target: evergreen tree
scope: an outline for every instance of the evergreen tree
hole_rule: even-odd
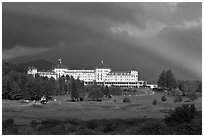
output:
[[[59,91],[59,93],[57,94],[63,95],[64,93],[64,89],[65,81],[65,77],[63,76],[61,77],[60,77],[58,81],[59,85],[59,89],[58,87]]]
[[[166,96],[162,96],[161,99],[162,102],[165,103],[167,99]]]
[[[66,75],[66,80],[69,80],[70,79],[69,75]]]
[[[157,82],[159,87],[162,87],[160,88],[165,89],[167,87],[166,76],[166,71],[162,71],[162,72],[159,77],[158,82]]]
[[[101,87],[93,87],[90,92],[88,96],[90,98],[96,100],[98,100],[102,98],[104,94],[103,93],[100,88]]]
[[[174,89],[177,87],[177,83],[175,78],[171,70],[170,69],[166,71],[162,71],[162,72],[159,77],[158,82],[158,86],[162,88],[163,89],[171,89],[169,90]]]
[[[105,86],[104,95],[109,96],[110,94],[108,86],[107,85]]]
[[[173,89],[177,87],[176,79],[175,78],[171,70],[169,69],[166,73],[166,85],[168,89]]]
[[[71,89],[71,95],[72,101],[74,99],[78,99],[78,95],[77,84],[76,80],[72,80]]]

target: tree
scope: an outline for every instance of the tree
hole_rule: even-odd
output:
[[[200,81],[196,81],[198,88],[196,91],[197,92],[202,92],[202,82]]]
[[[166,73],[166,80],[167,88],[171,90],[171,89],[175,89],[177,86],[176,80],[171,70],[169,69]]]
[[[165,103],[167,99],[164,95],[163,97],[162,95],[161,100],[164,104]]]
[[[155,98],[152,103],[153,105],[157,105],[157,100]]]
[[[71,95],[72,101],[74,99],[78,99],[79,94],[78,96],[77,84],[75,80],[72,80],[71,87]]]
[[[5,76],[3,76],[2,79],[2,98],[5,99],[10,99],[11,97],[11,84],[13,81],[11,77],[7,75]]]
[[[50,95],[55,95],[56,91],[56,87],[55,86],[52,82],[53,81],[48,80],[44,80],[42,83],[42,87],[44,95],[47,95],[52,96]]]
[[[59,94],[63,95],[64,93],[64,89],[65,81],[65,77],[63,76],[61,77],[60,77],[58,81],[59,85]]]
[[[77,86],[78,94],[78,98],[80,98],[80,100],[84,100],[83,99],[85,96],[86,95],[84,86],[84,82],[78,79],[77,80]]]
[[[66,81],[65,82],[65,88],[64,89],[67,94],[71,94],[72,88],[72,80],[71,79]]]
[[[179,89],[183,92],[183,95],[188,96],[189,93],[194,92],[201,92],[202,90],[202,83],[201,83],[197,81],[179,81],[178,85]]]
[[[163,89],[167,89],[172,90],[170,89],[175,89],[177,86],[176,80],[171,70],[170,69],[166,71],[162,71],[162,72],[159,77],[158,82],[157,82],[159,87],[161,87]]]
[[[110,94],[108,86],[106,84],[105,89],[104,95],[109,96]]]
[[[181,96],[176,96],[174,99],[174,101],[175,103],[180,102],[183,100]]]
[[[52,77],[49,79],[50,83],[51,84],[53,89],[52,90],[53,94],[51,95],[56,95],[57,93],[57,84],[55,83],[57,83],[53,77]]]
[[[185,85],[184,87],[185,81],[181,80],[178,80],[177,83],[177,85],[180,91],[181,89],[182,93],[185,89]]]
[[[99,87],[93,87],[90,92],[88,96],[90,98],[96,100],[98,100],[102,98],[104,94],[103,93],[100,89]]]
[[[10,86],[11,90],[11,99],[17,99],[15,97],[17,96],[15,95],[20,95],[21,93],[20,92],[20,88],[18,84],[16,83],[18,82],[15,82],[11,83],[11,88]]]
[[[68,75],[66,75],[66,80],[70,80],[70,76]]]
[[[159,87],[162,87],[160,88],[165,89],[167,87],[166,76],[166,71],[162,71],[162,72],[159,77],[158,82],[157,82]]]
[[[185,91],[187,95],[190,93],[194,92],[195,94],[196,90],[197,92],[198,86],[196,82],[189,82],[185,84],[185,88],[186,90]]]
[[[130,102],[130,98],[127,98],[127,97],[123,99],[123,102]]]
[[[188,98],[192,101],[196,100],[198,98],[195,92],[191,92],[188,94]]]

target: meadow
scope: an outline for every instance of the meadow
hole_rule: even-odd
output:
[[[85,120],[100,119],[116,119],[139,118],[164,118],[167,113],[165,113],[167,109],[172,109],[177,106],[186,103],[184,97],[182,102],[176,103],[173,102],[174,97],[169,96],[164,93],[160,93],[156,92],[152,95],[153,92],[149,92],[149,90],[144,91],[139,94],[125,95],[118,96],[114,96],[110,99],[105,99],[100,102],[92,101],[88,101],[70,102],[70,96],[57,96],[53,97],[57,101],[49,101],[49,103],[44,105],[37,102],[35,102],[39,105],[33,105],[36,104],[32,101],[28,103],[22,103],[22,100],[15,101],[7,100],[2,100],[2,118],[3,120],[11,118],[14,119],[15,123],[20,125],[22,124],[26,124],[33,120],[56,119],[61,120],[65,120],[70,118],[77,119]],[[202,99],[201,97],[193,102],[197,108],[202,108]],[[161,101],[161,96],[166,95],[167,99],[165,103]],[[123,99],[126,97],[130,98],[130,102],[123,102]],[[155,98],[157,100],[157,104],[153,106],[152,102]]]

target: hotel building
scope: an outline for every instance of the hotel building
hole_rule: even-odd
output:
[[[134,70],[128,71],[112,71],[109,67],[105,65],[103,61],[97,66],[92,70],[73,70],[62,64],[61,58],[60,60],[59,58],[59,62],[56,67],[55,66],[52,70],[46,71],[36,71],[38,70],[34,67],[29,67],[27,74],[29,74],[33,75],[34,78],[36,74],[38,74],[43,77],[47,77],[50,78],[52,77],[57,80],[59,77],[69,75],[71,78],[71,75],[74,79],[78,79],[84,81],[84,84],[87,85],[91,85],[95,83],[98,85],[118,87],[129,88],[134,88],[138,87],[143,86],[144,82],[145,81],[139,81],[138,76],[138,71]]]

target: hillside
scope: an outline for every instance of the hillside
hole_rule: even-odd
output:
[[[53,63],[49,61],[45,60],[37,60],[33,61],[21,63],[19,63],[17,64],[21,66],[25,69],[26,69],[30,66],[34,66],[35,67],[39,70],[48,70],[52,68],[52,67],[56,65],[56,64]]]

